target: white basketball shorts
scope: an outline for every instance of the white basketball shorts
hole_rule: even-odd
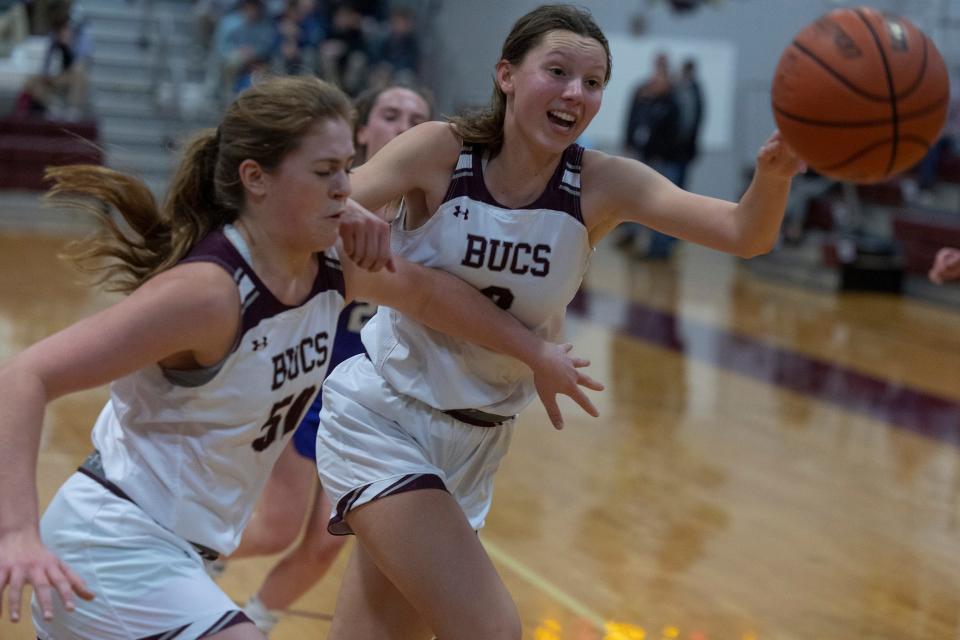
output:
[[[445,489],[456,499],[474,530],[482,528],[492,500],[494,475],[509,446],[515,423],[512,419],[498,426],[482,427],[464,423],[411,397],[397,393],[378,373],[365,354],[344,361],[327,379],[323,388],[323,405],[317,439],[317,464],[322,486],[332,500],[333,511],[328,529],[335,535],[352,534],[345,517],[350,510],[380,498],[411,490],[431,488]]]
[[[84,579],[96,598],[88,603],[77,598],[75,611],[67,612],[55,594],[54,620],[44,621],[35,596],[33,600],[33,621],[40,640],[86,639],[95,640],[145,640],[154,639],[189,640],[203,638],[236,624],[250,621],[205,572],[202,559],[189,543],[155,522],[135,504],[114,494],[91,478],[76,472],[62,486],[47,509],[41,521],[41,535],[44,543]]]

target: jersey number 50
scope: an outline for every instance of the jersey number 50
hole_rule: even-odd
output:
[[[301,391],[294,401],[293,393],[274,404],[267,420],[261,428],[262,435],[253,441],[252,447],[256,452],[261,452],[271,445],[277,437],[277,432],[282,419],[283,427],[282,437],[297,427],[301,420],[302,416],[317,388],[316,386],[311,386]],[[284,415],[283,411],[289,404],[289,408]]]

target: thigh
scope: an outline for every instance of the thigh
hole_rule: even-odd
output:
[[[415,609],[438,638],[449,638],[495,640],[520,638],[521,628],[516,608],[505,586],[456,500],[447,492],[436,490],[418,490],[387,497],[354,510],[348,516],[349,522],[365,552],[380,571]]]
[[[42,620],[34,600],[33,619],[39,638],[93,638],[104,640],[152,637],[175,632],[177,640],[203,638],[242,623],[247,619],[231,600],[205,573],[202,560],[187,542],[161,527],[135,505],[114,495],[86,476],[74,474],[54,497],[41,522],[41,533],[45,544],[75,570],[95,593],[95,600],[77,602],[76,610],[68,613],[56,598],[53,621]]]
[[[418,613],[379,569],[360,544],[355,545],[342,579],[333,620],[328,640],[429,640],[433,635]]]

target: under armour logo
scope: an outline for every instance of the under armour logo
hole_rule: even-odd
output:
[[[253,351],[257,351],[262,348],[266,348],[268,343],[268,339],[265,335],[262,340],[253,339],[252,343],[253,347]]]
[[[464,220],[468,220],[469,210],[467,209],[461,209],[461,205],[455,205],[455,209],[453,215],[459,218],[462,213],[462,215]]]

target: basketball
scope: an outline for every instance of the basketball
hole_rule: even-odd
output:
[[[785,140],[812,169],[834,179],[866,184],[886,180],[919,162],[940,133],[946,118],[949,100],[949,80],[944,60],[931,40],[907,19],[866,7],[834,9],[800,31],[780,57],[775,73],[772,90],[772,105],[776,122]]]

